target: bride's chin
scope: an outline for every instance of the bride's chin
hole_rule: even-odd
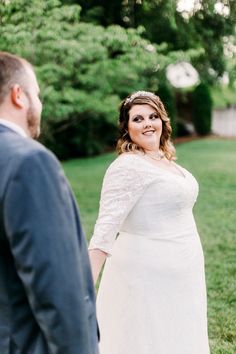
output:
[[[150,152],[148,153],[153,152],[158,152],[160,147],[159,144],[146,144],[142,146],[142,147],[145,152]]]

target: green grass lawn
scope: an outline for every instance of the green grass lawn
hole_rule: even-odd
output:
[[[177,145],[178,163],[191,171],[199,181],[200,187],[200,192],[194,211],[205,254],[207,288],[208,292],[208,311],[211,354],[236,354],[236,140],[203,139]],[[83,225],[88,239],[91,235],[98,211],[99,198],[103,175],[110,162],[115,158],[115,154],[110,153],[102,156],[86,159],[73,160],[63,163],[64,167],[80,206]]]

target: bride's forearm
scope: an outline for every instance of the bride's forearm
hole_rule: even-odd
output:
[[[91,249],[93,250],[89,250],[89,255],[92,272],[94,283],[95,285],[97,281],[103,265],[107,257],[107,253],[104,252],[98,249]]]

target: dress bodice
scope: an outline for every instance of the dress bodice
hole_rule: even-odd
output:
[[[95,227],[93,236],[90,242],[90,249],[97,248],[111,254],[112,246],[116,237],[119,232],[124,232],[143,235],[153,238],[170,237],[179,237],[195,227],[195,223],[192,213],[192,209],[197,197],[198,191],[198,185],[194,177],[185,169],[180,167],[182,175],[170,171],[153,164],[144,159],[142,156],[132,153],[124,153],[117,158],[110,166],[105,175],[101,195],[99,214]]]

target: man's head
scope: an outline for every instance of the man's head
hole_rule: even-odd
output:
[[[25,60],[24,59],[5,52],[0,52],[0,117],[9,120],[21,126],[26,132],[30,136],[34,138],[38,137],[40,133],[40,123],[42,107],[39,97],[39,88],[33,68],[30,63]]]

